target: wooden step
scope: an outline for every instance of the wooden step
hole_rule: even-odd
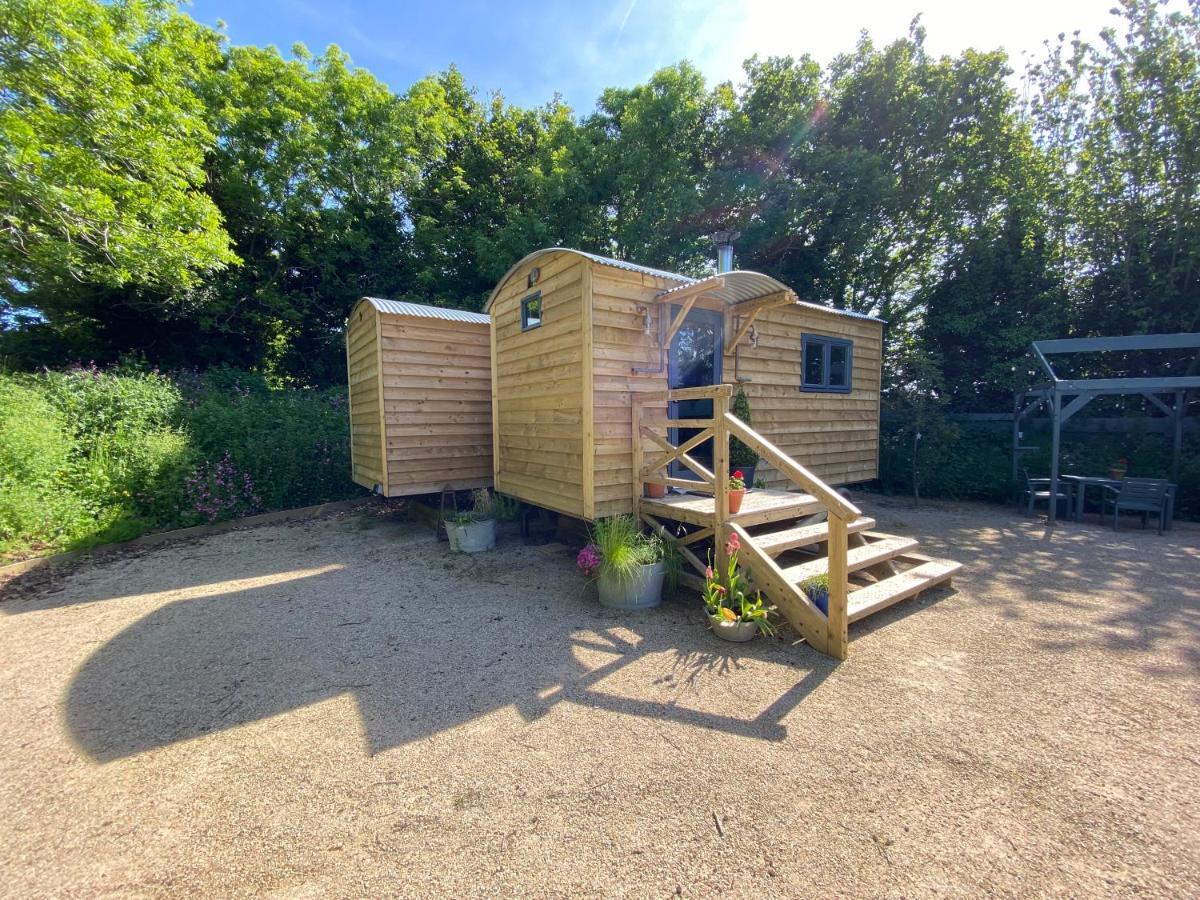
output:
[[[881,540],[850,549],[847,555],[847,571],[852,572],[884,562],[915,548],[919,544],[915,539],[895,536],[889,536]],[[782,570],[790,583],[799,585],[808,578],[828,573],[828,558],[823,557],[788,567]]]
[[[783,530],[755,535],[753,540],[767,555],[776,556],[785,551],[796,548],[824,542],[828,539],[828,521],[816,523],[800,525]],[[875,526],[875,519],[863,516],[847,524],[847,533],[855,533],[871,529]]]
[[[944,559],[933,559],[913,568],[852,592],[848,599],[848,622],[854,622],[937,585],[948,582],[961,567],[960,563]]]
[[[746,492],[739,514],[730,517],[730,521],[747,527],[811,515],[822,508],[818,500],[807,494],[784,491],[756,489]],[[670,494],[662,498],[643,498],[640,502],[641,512],[657,518],[711,527],[715,509],[715,502],[713,496],[700,494]]]

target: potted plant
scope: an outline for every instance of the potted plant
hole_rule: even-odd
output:
[[[1109,468],[1108,473],[1112,479],[1120,481],[1125,478],[1128,468],[1128,463],[1126,458],[1120,458],[1114,465]]]
[[[465,512],[456,512],[446,524],[446,528],[452,550],[457,552],[476,553],[494,548],[496,540],[496,521],[493,498],[488,488],[480,488],[472,493],[472,509]]]
[[[737,470],[730,475],[728,481],[728,500],[729,512],[731,515],[739,513],[746,491],[746,482],[742,470]]]
[[[729,447],[729,458],[731,473],[735,470],[740,470],[743,474],[746,486],[755,486],[755,473],[756,465],[760,458],[756,451],[738,438],[732,436]],[[731,402],[730,410],[734,416],[747,425],[751,425],[751,409],[749,400],[744,388],[739,387]]]
[[[680,566],[678,551],[673,543],[657,535],[646,535],[632,516],[624,515],[597,520],[592,527],[592,541],[577,555],[577,566],[588,577],[596,578],[600,603],[607,607],[627,610],[653,607],[661,604],[664,582],[673,588],[677,580]]]
[[[801,588],[811,601],[823,614],[828,615],[829,581],[827,573],[813,576],[801,583]]]
[[[747,642],[760,633],[771,635],[775,630],[768,617],[770,609],[763,601],[760,593],[756,591],[751,599],[747,580],[738,567],[738,552],[741,544],[735,532],[730,537],[726,546],[728,565],[723,583],[713,570],[710,550],[709,565],[706,570],[704,601],[713,632],[721,639],[733,642]]]
[[[649,498],[661,498],[666,496],[667,488],[666,484],[648,483],[644,483],[645,495]]]

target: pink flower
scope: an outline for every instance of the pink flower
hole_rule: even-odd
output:
[[[595,545],[590,543],[581,550],[577,556],[576,564],[580,571],[587,577],[591,577],[599,567],[601,561],[599,552]]]
[[[734,531],[729,538],[726,547],[726,551],[728,555],[732,555],[740,549],[740,541],[738,535]]]
[[[707,566],[705,574],[706,580],[712,581],[714,577],[714,572],[711,566]]]

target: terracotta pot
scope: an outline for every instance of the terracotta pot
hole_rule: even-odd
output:
[[[1123,480],[1128,469],[1117,467],[1113,467],[1108,470],[1109,477],[1115,480]]]
[[[667,486],[663,484],[658,484],[648,483],[644,485],[645,491],[645,495],[650,498],[661,498],[666,496]]]
[[[728,499],[729,513],[732,515],[738,513],[740,509],[746,492],[745,488],[738,490],[728,490]]]

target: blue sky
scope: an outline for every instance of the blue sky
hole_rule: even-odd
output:
[[[333,42],[397,91],[455,62],[482,95],[497,89],[510,101],[528,106],[545,102],[558,90],[577,112],[588,112],[605,86],[633,86],[657,69],[687,57],[713,82],[738,79],[742,60],[751,55],[810,53],[822,62],[852,47],[863,28],[879,43],[904,35],[913,16],[921,12],[931,50],[951,54],[971,45],[979,49],[1006,48],[1016,61],[1024,51],[1040,55],[1043,39],[1079,28],[1087,39],[1108,23],[1113,0],[1008,0],[1002,3],[981,3],[976,0],[791,0],[674,0],[599,0],[483,2],[476,0],[195,0],[187,13],[208,25],[224,19],[232,42],[239,44],[275,45],[285,52],[298,40],[317,53]]]

